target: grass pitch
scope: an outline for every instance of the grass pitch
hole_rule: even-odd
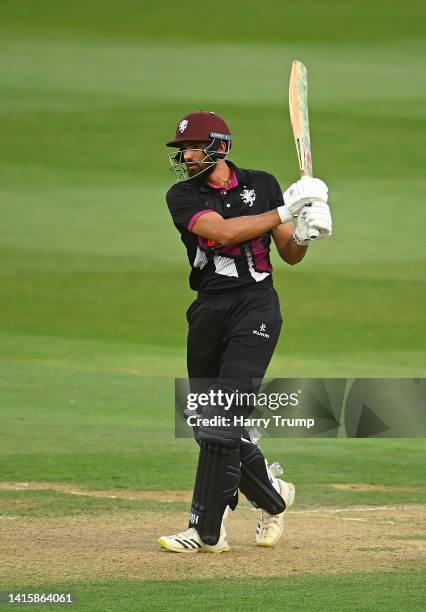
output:
[[[225,609],[232,599],[234,609],[421,610],[424,539],[402,507],[425,508],[423,440],[264,440],[266,455],[283,463],[298,489],[295,511],[342,509],[398,507],[397,526],[408,530],[400,540],[362,544],[363,522],[352,522],[358,558],[366,557],[365,568],[348,566],[335,573],[285,575],[300,552],[282,545],[282,576],[245,579],[248,564],[269,565],[264,553],[244,548],[246,537],[236,538],[241,576],[197,579],[199,558],[194,556],[185,580],[169,580],[177,560],[155,548],[155,536],[144,535],[150,553],[161,555],[162,575],[135,583],[118,561],[114,575],[62,580],[43,527],[62,519],[67,531],[71,520],[124,526],[119,538],[125,551],[144,555],[140,539],[126,530],[125,516],[137,529],[144,516],[157,510],[180,530],[187,503],[185,496],[166,502],[153,497],[130,499],[125,492],[189,491],[194,475],[196,450],[190,440],[173,440],[172,378],[185,375],[185,310],[192,297],[187,285],[187,258],[168,214],[163,195],[172,181],[163,144],[171,136],[178,118],[197,108],[213,109],[229,120],[234,136],[232,159],[239,165],[272,171],[285,187],[298,176],[287,106],[287,86],[291,59],[302,59],[309,69],[311,129],[315,172],[329,182],[335,232],[331,242],[311,246],[305,262],[291,269],[274,257],[275,277],[285,321],[269,376],[424,377],[424,238],[426,183],[423,173],[426,128],[423,25],[426,11],[421,3],[315,2],[247,4],[241,0],[189,7],[169,2],[94,0],[87,2],[4,0],[0,8],[0,201],[2,233],[0,248],[0,526],[10,536],[9,525],[26,526],[36,520],[47,570],[44,581],[10,566],[0,579],[1,588],[54,590],[69,586],[77,595],[76,609],[135,610]],[[46,483],[54,489],[13,488],[17,482]],[[98,495],[76,495],[55,485],[97,491]],[[294,548],[305,531],[288,531]],[[9,548],[2,547],[2,559],[9,559]],[[203,558],[203,566],[222,562]],[[98,496],[103,490],[117,497]]]

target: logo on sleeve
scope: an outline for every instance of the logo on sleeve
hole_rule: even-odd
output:
[[[249,207],[253,206],[254,203],[256,199],[255,189],[244,189],[240,194],[242,199],[244,203],[249,205]]]

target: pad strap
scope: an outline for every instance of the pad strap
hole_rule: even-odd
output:
[[[275,515],[282,513],[286,507],[285,502],[273,486],[270,479],[267,471],[265,459],[259,447],[254,443],[244,438],[241,444],[240,454],[241,458],[241,477],[239,487],[240,490],[255,507],[261,508],[270,514]]]

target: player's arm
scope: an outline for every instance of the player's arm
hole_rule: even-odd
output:
[[[198,218],[194,224],[191,231],[196,234],[207,239],[212,240],[224,246],[228,245],[239,244],[243,242],[257,237],[268,232],[273,228],[282,223],[278,209],[274,209],[258,215],[242,216],[229,219],[225,219],[218,213],[214,211],[206,213]]]
[[[286,224],[284,225],[280,225],[272,229],[272,235],[278,252],[281,258],[287,263],[291,265],[294,265],[300,262],[305,256],[308,246],[306,245],[299,246],[293,238],[294,230],[292,224]]]
[[[192,232],[200,236],[216,242],[224,246],[238,244],[257,237],[270,231],[281,224],[286,224],[294,218],[306,203],[314,199],[326,198],[326,186],[321,180],[305,177],[293,184],[282,194],[278,183],[275,178],[270,175],[272,182],[272,190],[277,191],[270,199],[277,206],[266,212],[256,215],[251,215],[225,219],[218,213],[214,211],[206,212],[198,217],[195,222],[190,228]]]
[[[277,181],[271,176],[279,196],[270,199],[278,206],[258,215],[251,215],[225,219],[218,213],[214,211],[206,212],[198,217],[190,229],[193,233],[226,246],[240,243],[257,237],[270,231],[281,224],[285,224],[292,220],[307,203],[316,199],[322,200],[327,198],[327,186],[319,179],[305,177],[293,184],[282,195]]]

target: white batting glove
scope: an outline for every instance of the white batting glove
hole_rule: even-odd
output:
[[[312,204],[304,206],[298,215],[296,228],[292,238],[301,246],[306,246],[311,240],[319,240],[330,237],[332,233],[332,220],[330,210],[327,203],[318,201],[314,201]]]
[[[327,203],[328,197],[328,188],[325,182],[320,179],[305,176],[294,183],[283,193],[284,202],[284,206],[278,207],[277,210],[280,217],[281,223],[285,223],[295,217],[304,206],[315,201]]]

